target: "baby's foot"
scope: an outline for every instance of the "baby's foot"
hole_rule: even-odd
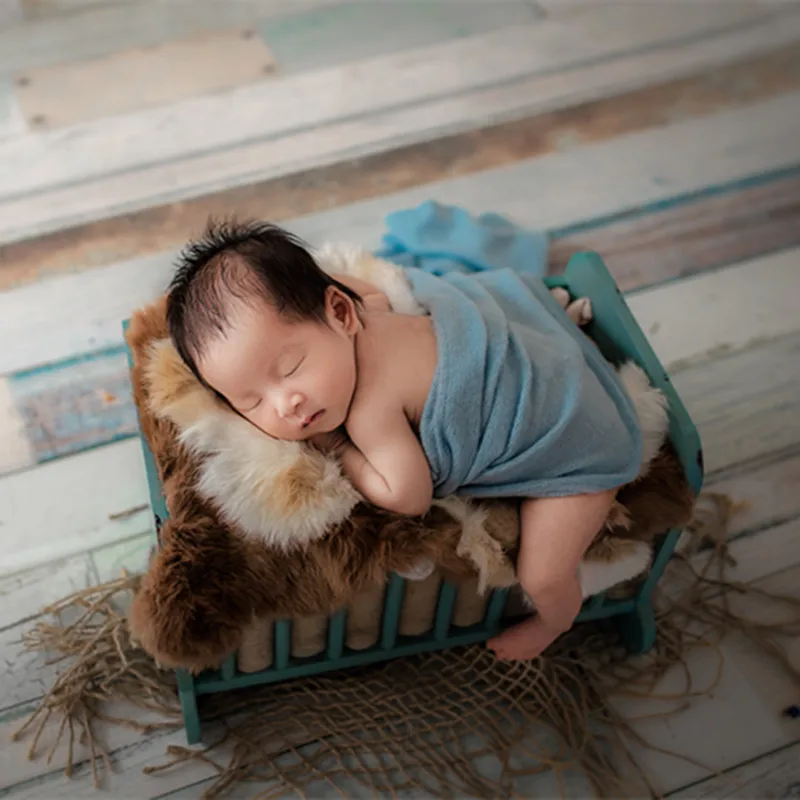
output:
[[[570,302],[571,298],[569,292],[562,287],[556,287],[550,290],[550,292],[553,297],[563,309],[566,309]]]
[[[487,642],[487,647],[494,652],[498,660],[530,660],[539,656],[559,635],[545,627],[537,617],[533,617],[505,631]]]
[[[590,322],[593,318],[593,313],[590,299],[587,297],[580,298],[571,303],[566,307],[566,311],[571,320],[577,325],[582,327]]]
[[[584,326],[593,319],[593,313],[590,299],[587,297],[575,299],[573,302],[568,291],[562,287],[556,287],[549,290],[552,296],[566,312],[572,321],[579,326]]]

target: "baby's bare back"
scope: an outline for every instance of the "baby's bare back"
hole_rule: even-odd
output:
[[[430,318],[426,316],[415,316],[386,312],[367,312],[364,316],[364,326],[357,339],[358,381],[350,416],[358,415],[361,425],[371,416],[378,417],[377,410],[391,407],[403,412],[416,431],[432,384],[437,362],[436,338]]]

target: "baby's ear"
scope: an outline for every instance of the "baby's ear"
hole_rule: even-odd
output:
[[[360,325],[360,323],[355,303],[351,298],[335,286],[329,286],[326,291],[326,311],[329,319],[348,334],[352,334],[356,333]]]

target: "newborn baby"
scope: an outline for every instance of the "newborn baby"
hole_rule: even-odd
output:
[[[439,278],[417,270],[407,270],[413,292],[428,315],[392,313],[386,296],[368,283],[326,274],[299,241],[274,225],[217,225],[185,249],[167,296],[167,322],[175,347],[196,376],[234,410],[266,434],[281,440],[304,440],[337,452],[347,475],[366,500],[400,514],[423,515],[434,497],[457,493],[475,497],[522,497],[518,579],[536,607],[537,615],[488,642],[499,658],[534,658],[573,623],[583,603],[577,566],[608,515],[617,489],[637,476],[642,457],[642,440],[633,406],[612,368],[572,323],[541,281],[502,271]]]

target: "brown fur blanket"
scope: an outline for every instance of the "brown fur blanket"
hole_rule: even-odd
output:
[[[270,513],[285,512],[285,526],[274,520],[263,538],[238,522],[203,488],[210,456],[188,440],[181,414],[218,415],[225,425],[246,424],[203,389],[168,346],[163,299],[133,315],[127,336],[133,359],[132,382],[142,433],[155,457],[169,515],[159,532],[159,543],[130,611],[131,629],[148,652],[164,664],[197,670],[216,666],[242,643],[243,632],[256,618],[299,617],[330,613],[384,583],[390,571],[413,576],[425,564],[433,565],[445,579],[460,583],[479,580],[487,587],[512,585],[518,533],[517,507],[512,501],[469,504],[456,500],[435,505],[423,519],[403,517],[378,509],[339,489],[328,493],[338,504],[312,532],[295,524],[312,517],[320,486],[338,485],[329,465],[308,454],[294,460],[263,488]],[[586,556],[586,561],[611,565],[636,546],[669,529],[688,523],[695,499],[671,448],[665,444],[642,477],[621,490],[612,516]]]

